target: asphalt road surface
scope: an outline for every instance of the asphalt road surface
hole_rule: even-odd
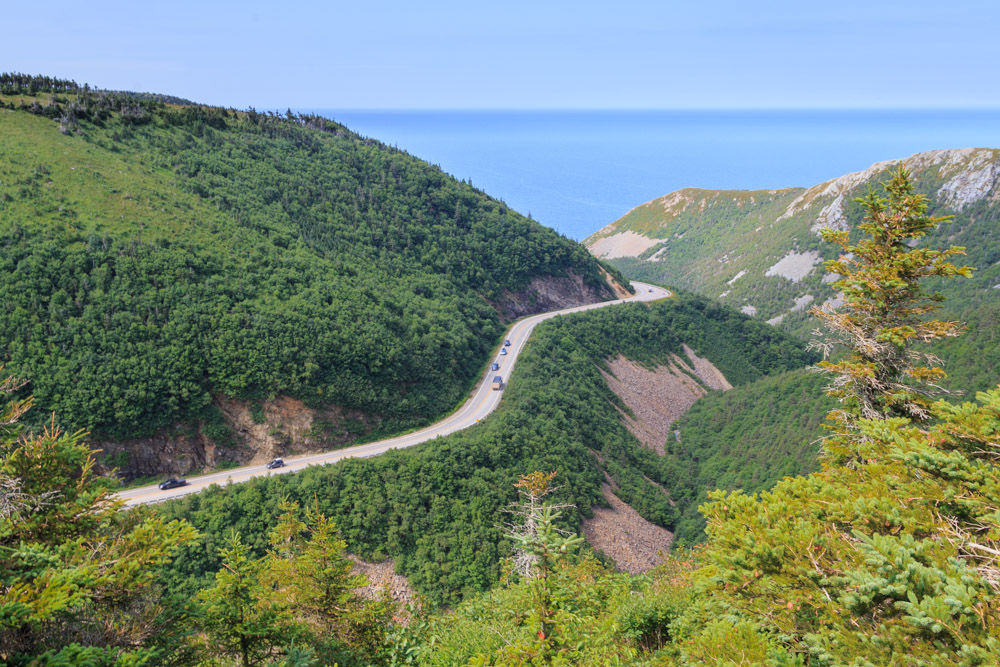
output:
[[[501,368],[497,371],[488,370],[469,399],[455,412],[436,423],[417,431],[387,439],[323,453],[287,458],[283,468],[268,471],[262,463],[190,478],[186,486],[162,492],[156,484],[123,491],[118,494],[128,506],[157,502],[199,492],[213,484],[223,485],[244,482],[254,477],[292,473],[313,465],[331,464],[350,457],[363,458],[376,456],[389,450],[405,448],[470,427],[483,419],[498,406],[504,391],[492,389],[492,378],[497,375],[502,376],[506,384],[516,361],[533,329],[539,322],[555,316],[635,301],[652,301],[672,296],[669,290],[656,286],[633,281],[636,294],[628,298],[591,304],[531,316],[514,323],[505,338],[510,341],[506,355],[501,356],[498,349],[495,358]]]

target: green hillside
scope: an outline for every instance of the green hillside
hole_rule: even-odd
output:
[[[427,163],[319,117],[269,114],[165,103],[160,96],[96,91],[66,82],[3,75],[0,79],[0,359],[17,376],[30,378],[38,421],[54,410],[62,423],[108,439],[144,436],[178,423],[200,424],[205,435],[223,445],[232,442],[213,400],[218,396],[260,400],[288,394],[312,406],[335,405],[365,413],[370,430],[393,431],[440,416],[463,398],[501,333],[504,321],[523,312],[551,307],[536,300],[535,280],[565,279],[580,285],[578,301],[611,297],[598,264],[581,246],[530,220]]]
[[[691,545],[703,542],[705,521],[698,509],[707,499],[708,492],[716,489],[754,491],[769,489],[783,477],[807,474],[818,469],[821,439],[826,433],[821,425],[828,412],[837,404],[822,392],[828,379],[806,369],[798,369],[762,378],[724,392],[713,392],[699,399],[674,425],[678,437],[666,442],[666,454],[659,463],[663,478],[671,479],[671,496],[677,502],[678,517],[674,538],[681,544]]]
[[[261,554],[283,497],[318,506],[335,519],[351,550],[373,559],[389,557],[418,590],[436,602],[453,602],[494,585],[500,575],[500,560],[508,553],[501,538],[505,506],[515,498],[513,484],[519,476],[535,470],[558,471],[559,499],[577,506],[566,522],[575,531],[594,505],[603,504],[600,488],[606,472],[616,485],[616,494],[646,518],[668,528],[676,527],[679,509],[670,500],[675,491],[686,498],[687,481],[651,451],[643,449],[621,421],[621,401],[612,393],[600,371],[606,361],[620,354],[644,364],[664,363],[686,343],[708,358],[738,386],[771,374],[800,367],[813,360],[792,337],[702,298],[683,294],[664,302],[620,306],[555,318],[539,325],[519,360],[499,409],[482,424],[411,449],[396,451],[371,459],[351,459],[334,466],[312,467],[298,474],[256,479],[244,484],[210,490],[159,506],[158,512],[168,518],[186,518],[204,533],[202,539],[180,554],[166,576],[172,590],[190,590],[202,585],[220,567],[216,548],[232,528]],[[791,471],[781,458],[760,462],[766,481]]]
[[[861,219],[861,209],[854,200],[879,184],[896,161],[888,161],[807,189],[795,188],[772,191],[722,191],[685,189],[641,205],[583,241],[591,250],[633,278],[690,289],[807,338],[814,325],[808,309],[828,302],[836,297],[821,266],[822,261],[835,258],[837,249],[819,238],[820,227],[853,228]],[[1000,316],[1000,171],[1000,149],[965,149],[925,152],[903,160],[912,173],[918,191],[931,197],[931,215],[953,215],[955,220],[934,230],[924,243],[937,246],[954,244],[968,248],[963,263],[978,269],[972,279],[939,286],[947,298],[945,315],[970,322],[970,333],[956,346],[938,346],[948,370],[955,378],[949,386],[973,391],[994,387],[1000,379],[1000,355],[995,324]]]

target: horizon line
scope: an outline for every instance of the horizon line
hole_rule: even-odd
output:
[[[931,112],[953,111],[972,112],[1000,112],[1000,106],[931,106],[919,107],[897,106],[873,106],[869,107],[857,106],[815,106],[759,107],[755,106],[737,107],[541,107],[378,107],[290,106],[282,105],[286,109],[305,111],[330,111],[360,113],[418,113],[422,112],[441,113],[474,113],[478,112],[503,113],[551,113],[634,112],[638,113],[665,112],[721,113],[728,112]]]

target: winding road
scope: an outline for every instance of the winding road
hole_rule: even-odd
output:
[[[506,382],[520,353],[534,328],[540,322],[556,316],[635,301],[648,302],[673,296],[669,290],[653,285],[637,282],[631,282],[637,293],[627,298],[584,305],[527,317],[513,324],[506,336],[510,343],[506,355],[494,357],[500,366],[500,371],[487,371],[468,400],[456,411],[438,422],[417,431],[383,440],[322,453],[305,455],[286,459],[284,468],[267,470],[264,464],[257,464],[190,478],[186,486],[162,492],[155,484],[122,491],[117,494],[129,506],[159,502],[199,492],[214,484],[223,485],[244,482],[254,477],[297,472],[309,466],[335,463],[346,458],[364,458],[376,456],[389,450],[410,447],[472,426],[490,414],[498,405],[504,392],[491,389],[491,379],[500,374]]]

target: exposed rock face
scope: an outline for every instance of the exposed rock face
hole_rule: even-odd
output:
[[[938,195],[955,210],[960,211],[967,205],[984,198],[994,189],[1000,179],[1000,162],[987,152],[983,151],[976,152],[972,149],[964,149],[964,151],[954,151],[952,155],[947,155],[947,161],[941,173],[955,172],[954,176],[938,191]],[[966,168],[958,168],[963,157],[970,157]]]
[[[821,210],[817,217],[815,222],[809,229],[814,233],[819,234],[821,229],[826,228],[843,231],[848,229],[849,227],[843,208],[844,198],[844,193],[839,193],[833,201]]]
[[[916,174],[924,170],[937,169],[940,177],[952,177],[938,189],[934,196],[957,212],[967,205],[984,198],[996,187],[1000,178],[1000,160],[995,149],[965,148],[938,150],[919,153],[902,160],[890,160],[875,163],[865,170],[848,174],[808,189],[793,201],[778,220],[789,218],[807,209],[816,201],[834,197],[819,213],[811,230],[816,233],[825,226],[835,229],[846,229],[846,219],[843,212],[844,197],[855,191],[861,186],[901,163]]]
[[[226,450],[217,453],[217,446],[197,429],[178,424],[173,428],[149,437],[114,441],[91,441],[92,448],[99,451],[97,458],[101,472],[105,472],[112,468],[118,468],[120,477],[129,480],[137,478],[171,474],[181,475],[211,467],[228,460],[240,460],[226,457],[230,452]]]
[[[636,256],[660,242],[656,239],[651,239],[631,231],[626,231],[596,241],[590,247],[591,252],[597,257],[608,258],[615,258]]]
[[[291,397],[280,396],[272,401],[263,401],[258,404],[217,397],[215,402],[232,434],[233,442],[218,444],[202,432],[202,425],[178,425],[146,438],[94,442],[94,447],[101,450],[98,459],[106,469],[117,466],[121,477],[127,480],[160,475],[183,475],[209,469],[227,462],[242,464],[262,463],[278,456],[330,449],[349,442],[372,429],[371,420],[363,413],[334,406],[316,410]]]
[[[505,319],[512,320],[529,315],[603,301],[614,296],[611,287],[607,286],[596,288],[586,284],[580,276],[570,271],[567,276],[546,276],[533,278],[526,288],[518,292],[504,292],[500,299],[494,304]]]
[[[624,286],[620,284],[601,266],[600,271],[609,287],[617,298],[627,298],[633,295],[627,290]]]
[[[795,282],[799,282],[810,273],[821,260],[820,254],[816,251],[811,250],[803,253],[789,252],[765,272],[765,276],[779,276]]]
[[[594,507],[594,517],[583,521],[582,532],[590,545],[613,559],[620,571],[636,574],[645,572],[662,563],[672,544],[673,536],[671,532],[644,519],[633,509],[615,496],[610,485],[606,483],[602,485],[602,493],[610,507]]]
[[[792,308],[792,311],[795,312],[800,311],[806,308],[806,306],[814,300],[813,295],[809,294],[805,294],[795,299],[795,304]]]
[[[838,292],[834,297],[830,297],[823,302],[820,307],[824,312],[831,312],[835,310],[845,303],[844,294],[843,292]]]

